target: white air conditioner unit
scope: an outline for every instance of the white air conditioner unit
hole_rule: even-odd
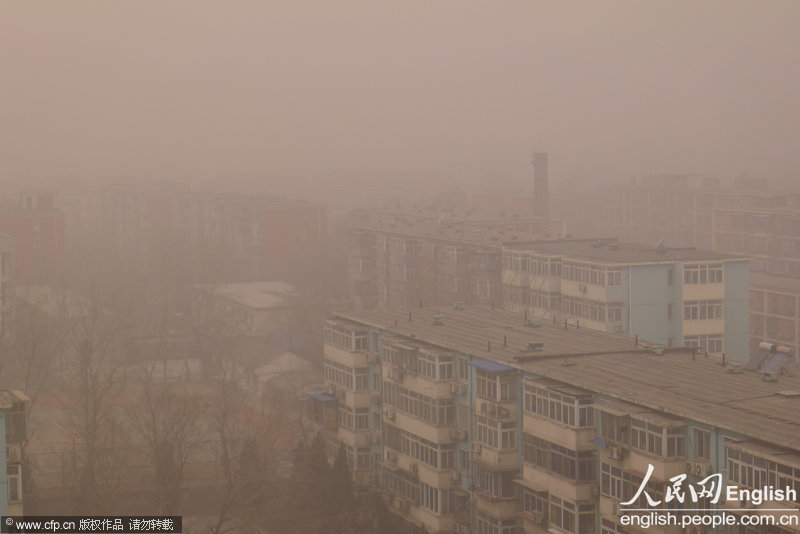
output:
[[[21,448],[19,444],[6,444],[6,460],[8,464],[21,463]]]
[[[368,352],[367,355],[367,362],[373,364],[378,362],[378,354],[373,352]]]
[[[472,452],[478,454],[481,452],[482,448],[482,444],[479,442],[473,442],[472,445]]]
[[[409,472],[414,475],[418,475],[419,469],[417,464],[415,463],[410,463],[408,467]]]
[[[609,448],[609,450],[610,458],[616,460],[621,460],[624,454],[624,449],[621,448],[617,446],[613,446]]]
[[[395,418],[395,410],[393,407],[389,407],[384,410],[384,415],[387,420],[393,421]]]
[[[615,328],[617,332],[622,332],[626,330],[625,324],[621,322],[618,322],[615,324]]]
[[[587,285],[585,284],[579,284],[578,288],[579,292],[586,293],[588,289]]]
[[[329,384],[327,388],[328,395],[335,396],[336,394],[337,389],[335,385],[331,384]]]

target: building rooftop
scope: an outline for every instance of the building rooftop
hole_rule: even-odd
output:
[[[198,289],[207,291],[217,297],[227,299],[252,309],[264,309],[284,306],[298,297],[293,285],[280,281],[265,281],[267,282],[233,283],[214,285],[200,285],[194,286]]]
[[[462,225],[431,222],[421,222],[413,223],[395,222],[388,224],[358,224],[353,226],[354,230],[366,230],[388,234],[395,234],[399,236],[446,241],[454,243],[468,243],[476,245],[483,245],[493,247],[500,247],[508,243],[521,242],[539,238],[542,236],[511,229],[491,229]]]
[[[800,376],[793,372],[779,376],[777,382],[764,382],[758,373],[745,372],[730,374],[717,358],[694,355],[692,348],[666,348],[661,355],[642,342],[637,348],[633,339],[583,328],[545,323],[539,327],[525,326],[522,314],[468,305],[462,310],[445,307],[411,308],[411,322],[408,316],[409,310],[388,310],[344,312],[337,316],[366,324],[483,360],[491,360],[547,378],[581,388],[644,408],[698,421],[795,449],[800,448],[800,396],[780,394],[800,390]],[[543,343],[542,351],[528,351],[529,343]],[[443,325],[433,325],[434,315],[444,315]]]
[[[533,252],[551,256],[562,256],[573,259],[615,264],[640,263],[671,263],[677,260],[686,261],[693,261],[748,260],[744,257],[691,248],[681,248],[657,247],[633,243],[620,242],[612,238],[608,239],[569,239],[549,240],[512,244],[506,243],[505,247],[513,251],[522,252]]]
[[[750,273],[750,281],[751,287],[761,289],[770,289],[785,292],[800,293],[800,279],[788,277],[777,276],[761,273]]]

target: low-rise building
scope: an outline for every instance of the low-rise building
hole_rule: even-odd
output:
[[[528,319],[579,324],[584,327],[638,337],[669,346],[685,345],[698,347],[702,351],[725,353],[732,359],[747,360],[748,316],[747,292],[749,271],[747,258],[685,248],[650,247],[608,239],[566,239],[504,245],[503,251],[503,306],[513,311],[524,311]]]
[[[325,337],[326,377],[330,390],[309,396],[309,412],[333,445],[345,443],[357,482],[382,489],[393,512],[406,519],[410,532],[611,534],[625,532],[703,532],[702,528],[642,524],[653,513],[682,518],[702,507],[735,515],[752,514],[794,517],[800,512],[796,499],[770,499],[743,503],[728,496],[674,499],[675,484],[696,484],[713,474],[724,484],[751,491],[767,485],[800,489],[800,378],[780,369],[781,359],[759,351],[752,360],[775,362],[775,370],[736,364],[689,348],[647,344],[587,328],[527,322],[522,313],[469,305],[460,309],[437,307],[338,313],[327,323]],[[797,524],[748,527],[730,526],[716,532],[789,534],[800,532]]]

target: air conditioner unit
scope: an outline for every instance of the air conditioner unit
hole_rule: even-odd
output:
[[[473,442],[472,445],[472,452],[478,454],[481,452],[482,446],[480,442]]]
[[[378,362],[378,354],[373,352],[368,352],[367,355],[367,362],[373,364]]]
[[[393,407],[389,407],[384,410],[384,415],[387,420],[393,421],[395,418],[395,411]]]
[[[414,475],[418,475],[419,471],[418,466],[419,465],[415,463],[411,463],[408,467],[409,472]]]
[[[617,460],[621,460],[624,454],[624,449],[621,448],[617,446],[612,446],[609,450],[611,460],[612,459]]]
[[[709,472],[708,466],[702,463],[697,463],[695,467],[695,471],[694,472],[696,476],[701,477],[706,477],[708,474],[708,470]]]
[[[467,430],[462,429],[458,429],[457,433],[457,437],[458,441],[463,441],[468,439],[468,434]]]
[[[619,322],[615,324],[615,328],[617,332],[622,332],[626,330],[625,324],[621,322]]]
[[[455,484],[459,484],[461,480],[461,476],[459,472],[458,471],[454,471],[452,474],[452,482]]]
[[[391,463],[396,463],[398,458],[396,453],[395,452],[391,450],[387,450],[386,453],[386,460]]]
[[[335,396],[336,394],[337,389],[335,385],[331,384],[329,384],[327,388],[328,395]]]
[[[7,463],[12,464],[21,462],[21,449],[19,444],[6,444],[6,459]]]
[[[579,292],[586,293],[588,289],[587,285],[585,284],[579,284],[578,288]]]
[[[591,495],[593,499],[595,499],[599,498],[600,492],[600,487],[596,485],[592,485],[591,488]]]

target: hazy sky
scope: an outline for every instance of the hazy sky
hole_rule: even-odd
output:
[[[316,175],[359,169],[386,169],[470,177],[529,174],[531,149],[550,152],[552,176],[605,179],[657,172],[694,172],[729,177],[743,173],[800,178],[800,1],[581,1],[308,1],[54,2],[6,1],[0,2],[0,179],[139,176],[183,179],[232,172],[262,172]]]

